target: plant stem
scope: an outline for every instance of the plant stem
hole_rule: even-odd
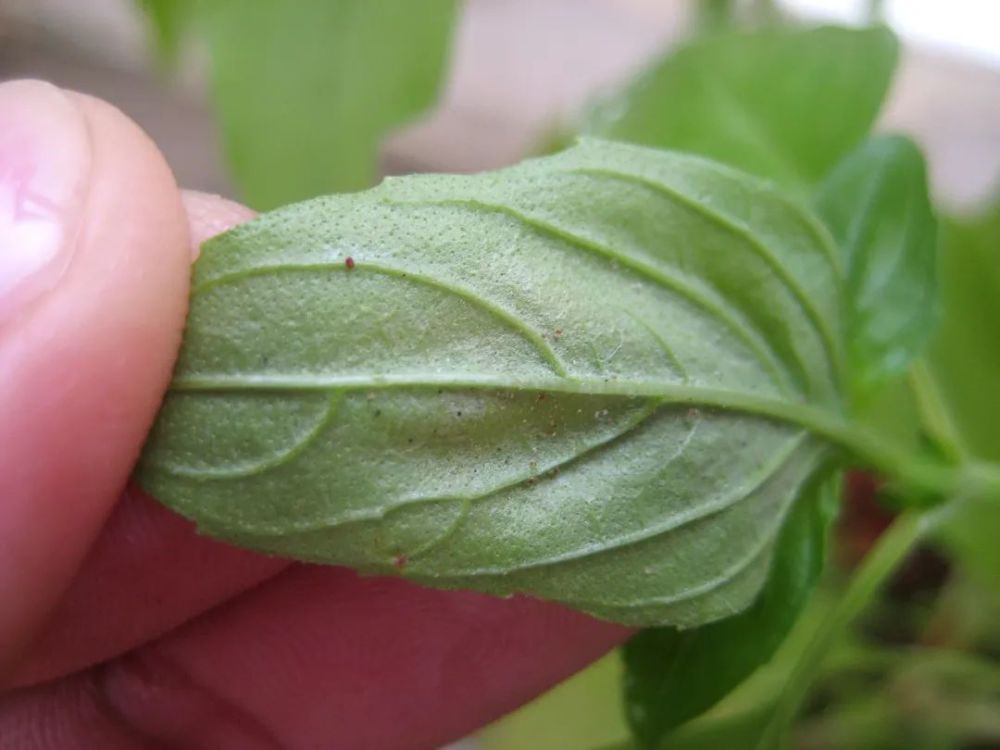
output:
[[[923,425],[928,434],[935,440],[948,457],[958,463],[967,462],[968,454],[963,445],[960,433],[952,417],[929,366],[925,361],[920,361],[910,369],[908,380],[917,403]]]
[[[840,424],[830,421],[813,423],[815,431],[840,444],[854,456],[889,481],[898,484],[908,491],[935,496],[936,498],[965,496],[988,497],[1000,497],[1000,466],[976,461],[965,461],[957,465],[935,461],[900,448],[877,434],[858,429],[846,423]]]
[[[817,627],[806,649],[792,671],[775,705],[774,712],[758,744],[758,750],[777,748],[784,746],[791,725],[819,673],[820,665],[837,640],[864,609],[917,543],[952,507],[948,505],[923,512],[909,511],[898,516],[864,560],[852,577],[845,592],[833,608]]]

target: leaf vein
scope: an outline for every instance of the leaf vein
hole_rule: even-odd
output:
[[[469,571],[463,571],[458,575],[505,575],[543,568],[617,552],[624,548],[670,534],[701,520],[728,510],[750,497],[766,483],[806,442],[807,434],[803,432],[798,434],[777,452],[775,458],[761,469],[744,485],[714,501],[700,503],[669,516],[654,525],[632,533],[610,538],[601,543],[583,547],[561,554],[507,568],[479,568]],[[665,466],[669,466],[685,452],[695,432],[698,422],[696,422],[677,451],[666,462]],[[625,433],[616,440],[629,435]]]
[[[166,471],[183,477],[200,481],[208,481],[242,479],[263,474],[286,463],[302,454],[326,429],[332,422],[345,392],[341,390],[332,390],[323,411],[320,416],[301,437],[290,446],[258,461],[235,465],[231,464],[216,468],[198,468],[174,464],[165,465],[159,462],[146,460],[145,465],[154,470]]]
[[[564,377],[568,376],[568,371],[561,359],[541,334],[516,314],[464,287],[448,283],[441,279],[400,267],[369,261],[357,264],[348,269],[341,260],[321,262],[255,266],[232,273],[221,275],[199,285],[192,292],[192,297],[218,287],[239,282],[251,277],[272,275],[287,272],[316,271],[320,270],[356,274],[366,271],[410,280],[455,296],[481,309],[501,321],[533,345],[538,353],[557,375]]]
[[[465,495],[427,496],[417,496],[405,497],[391,505],[373,506],[360,511],[349,512],[317,521],[302,523],[283,523],[278,527],[270,529],[257,525],[246,530],[252,533],[259,533],[263,535],[320,531],[351,523],[359,523],[382,520],[399,510],[413,506],[449,502],[473,503],[518,487],[584,458],[628,434],[656,414],[661,404],[652,400],[647,406],[622,425],[621,429],[596,442],[570,457],[548,463],[530,472],[520,474],[508,481],[483,492]]]
[[[647,322],[635,313],[627,309],[623,308],[623,312],[646,330],[664,353],[670,367],[679,374],[683,382],[687,383],[690,382],[690,376],[686,368],[676,353],[664,337]]]
[[[694,210],[706,219],[746,244],[771,268],[792,294],[800,308],[809,317],[819,336],[827,355],[833,375],[837,378],[840,357],[833,333],[823,316],[815,306],[801,284],[769,246],[760,241],[743,223],[717,210],[710,205],[682,193],[660,182],[632,173],[620,172],[605,168],[587,167],[567,170],[572,173],[610,178],[641,185],[668,198],[676,204]],[[804,367],[800,359],[798,365]]]
[[[626,602],[615,602],[599,600],[567,600],[568,605],[585,610],[589,607],[631,608],[657,606],[670,606],[708,595],[729,583],[754,563],[776,540],[776,530],[784,519],[784,514],[780,514],[778,518],[779,522],[768,532],[762,534],[755,544],[750,547],[748,554],[740,558],[718,575],[698,585],[677,594],[661,597],[652,597]]]
[[[779,364],[779,360],[761,336],[742,315],[732,314],[729,310],[706,295],[704,290],[684,279],[673,269],[662,268],[621,252],[602,243],[589,239],[566,228],[535,217],[509,205],[480,199],[449,198],[430,200],[410,200],[388,199],[390,203],[433,206],[448,205],[462,206],[505,215],[542,234],[562,241],[579,251],[596,254],[614,263],[618,263],[660,288],[679,296],[703,310],[730,329],[755,356],[765,370],[769,372],[782,392],[792,392],[787,374]]]

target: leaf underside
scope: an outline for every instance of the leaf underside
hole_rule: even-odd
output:
[[[398,573],[430,585],[507,594],[522,591],[627,624],[693,626],[745,610],[763,584],[778,530],[792,502],[823,462],[827,444],[809,429],[812,414],[839,413],[840,321],[838,260],[822,227],[766,184],[698,158],[589,139],[562,154],[479,176],[419,176],[390,180],[368,193],[319,199],[275,211],[207,243],[196,266],[190,320],[175,379],[138,470],[138,480],[150,493],[197,522],[202,531],[254,549],[379,573]]]
[[[753,605],[739,615],[692,630],[680,631],[673,628],[644,629],[623,647],[626,670],[624,685],[628,721],[642,745],[656,748],[671,730],[712,707],[762,665],[769,661],[792,628],[822,571],[825,560],[826,537],[839,501],[839,480],[824,477],[805,490],[794,505],[780,533],[767,582]]]

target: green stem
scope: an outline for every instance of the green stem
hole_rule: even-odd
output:
[[[957,463],[962,463],[968,461],[968,454],[962,442],[959,430],[947,406],[929,366],[925,361],[920,361],[912,367],[909,373],[909,383],[917,403],[924,429],[938,444],[948,457]]]
[[[940,498],[961,496],[1000,497],[1000,466],[984,462],[968,461],[956,465],[934,461],[901,448],[877,434],[858,429],[849,424],[836,421],[824,420],[813,422],[812,427],[817,433],[825,436],[844,447],[856,458],[891,482],[909,491]]]
[[[817,627],[806,649],[792,671],[775,705],[774,712],[758,744],[758,750],[777,748],[785,746],[790,727],[819,673],[821,664],[835,643],[864,609],[922,537],[939,522],[944,513],[950,510],[950,505],[924,512],[910,511],[900,515],[882,536],[854,574],[841,598]]]

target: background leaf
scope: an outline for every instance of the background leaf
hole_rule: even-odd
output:
[[[827,535],[838,503],[838,481],[818,484],[797,501],[780,535],[768,580],[759,597],[748,610],[736,616],[692,630],[682,631],[672,628],[646,629],[629,641],[623,650],[627,670],[624,684],[627,715],[635,735],[645,747],[657,747],[670,730],[709,709],[774,654],[791,629],[823,570]]]
[[[826,27],[810,30],[770,29],[749,33],[729,32],[701,38],[670,53],[622,92],[597,105],[585,119],[584,132],[631,142],[698,153],[805,191],[867,135],[887,93],[897,61],[899,47],[892,33],[883,27],[861,30]]]
[[[272,213],[207,243],[195,269],[192,309],[178,371],[138,473],[148,491],[197,521],[203,531],[258,549],[383,573],[398,572],[429,584],[506,593],[524,590],[623,623],[691,626],[737,613],[749,605],[766,578],[773,544],[787,510],[823,460],[827,445],[812,430],[825,417],[839,419],[840,295],[835,253],[819,223],[766,184],[698,158],[591,140],[561,154],[492,174],[396,178],[365,194],[320,199]]]
[[[1000,381],[1000,201],[981,216],[971,219],[952,219],[944,223],[942,237],[942,320],[929,355],[930,365],[939,386],[943,389],[968,451],[981,459],[1000,462],[1000,442],[997,438],[1000,421],[1000,400],[995,398],[997,385]]]
[[[872,138],[845,158],[829,175],[818,190],[817,207],[844,253],[847,276],[845,295],[846,333],[852,383],[861,394],[905,371],[913,359],[921,353],[930,339],[938,316],[937,263],[938,226],[929,198],[925,160],[916,145],[906,137],[885,135]]]
[[[947,221],[943,226],[942,250],[943,317],[929,356],[929,367],[961,435],[964,449],[974,457],[1000,463],[1000,400],[996,395],[1000,377],[1000,206],[999,202],[978,218]],[[939,532],[938,537],[965,568],[983,582],[1000,588],[1000,497],[967,500],[956,507],[956,514]]]
[[[198,0],[137,0],[139,6],[146,14],[152,28],[156,50],[162,62],[169,65],[175,62],[182,37],[191,25],[194,18]]]
[[[385,134],[418,115],[435,101],[446,60],[456,0],[298,0],[290,3],[213,0],[203,3],[202,18],[212,57],[213,98],[232,172],[243,198],[254,208],[263,209],[331,192],[357,190],[371,185],[376,178],[378,149]]]

